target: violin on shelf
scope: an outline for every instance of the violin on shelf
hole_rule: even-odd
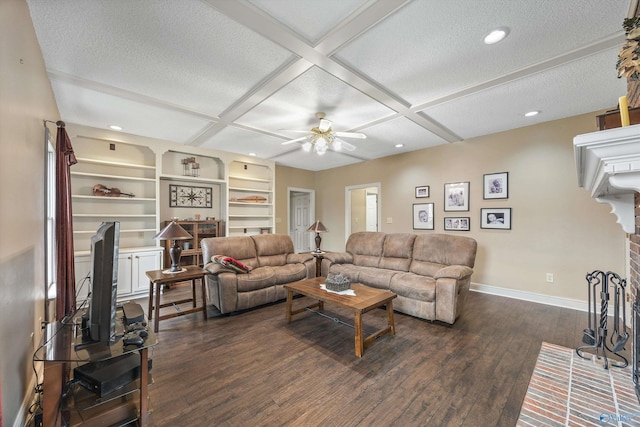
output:
[[[122,196],[135,197],[135,195],[130,193],[123,193],[120,189],[116,188],[109,188],[101,184],[96,184],[93,188],[93,195],[96,196],[118,197]]]

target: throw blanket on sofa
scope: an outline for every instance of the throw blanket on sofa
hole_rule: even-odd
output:
[[[215,255],[211,257],[211,261],[215,263],[219,264],[237,273],[247,273],[251,271],[252,267],[246,265],[235,259],[234,258],[222,255]]]

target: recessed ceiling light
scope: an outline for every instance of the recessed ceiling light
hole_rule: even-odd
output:
[[[396,148],[400,148],[404,147],[404,144],[400,143],[396,144],[395,145]]]
[[[253,152],[251,152],[250,151],[249,156],[256,156],[257,154]]]
[[[484,39],[484,43],[488,45],[494,44],[499,42],[503,40],[509,33],[509,29],[506,27],[499,27],[490,32]]]
[[[541,112],[539,111],[532,111],[525,113],[524,116],[527,117],[532,117],[537,115]]]
[[[120,131],[124,128],[121,127],[116,125],[110,125],[109,128],[113,130]]]

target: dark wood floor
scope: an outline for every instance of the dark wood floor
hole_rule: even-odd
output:
[[[281,303],[234,315],[212,317],[206,323],[198,313],[162,321],[157,335],[160,342],[152,351],[154,384],[150,388],[152,426],[502,426],[515,426],[542,341],[572,348],[580,344],[587,317],[583,312],[471,292],[461,318],[453,326],[425,321],[399,313],[395,315],[397,335],[379,337],[359,360],[354,354],[353,329],[312,313],[299,314],[290,325],[285,322],[285,304]],[[386,319],[385,310],[377,309],[364,315],[365,333],[381,328]],[[327,305],[325,312],[352,323],[350,313]],[[162,296],[169,299],[188,288],[175,287]],[[301,305],[305,299],[299,298],[293,304]]]

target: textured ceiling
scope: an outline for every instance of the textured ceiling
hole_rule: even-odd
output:
[[[622,21],[628,15],[629,1],[617,0],[322,0],[27,0],[61,116],[65,122],[101,128],[117,123],[127,133],[267,158],[283,165],[312,170],[321,170],[595,111],[616,107],[618,97],[626,93],[626,81],[617,78],[615,63],[624,39]],[[285,141],[303,136],[283,129],[309,129],[317,124],[315,112],[324,111],[336,131],[365,132],[367,139],[348,139],[357,150],[319,155],[301,151],[299,144],[281,145]],[[491,47],[483,43],[483,37],[497,27],[509,27],[509,37]],[[540,110],[540,115],[525,119],[524,112]]]

